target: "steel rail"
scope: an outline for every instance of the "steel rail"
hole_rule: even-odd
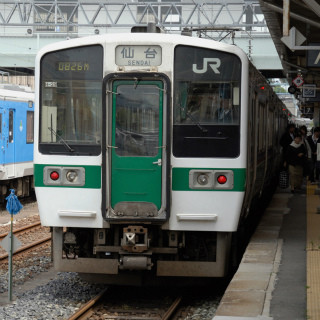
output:
[[[17,249],[14,253],[15,254],[17,254],[28,250],[32,248],[40,245],[50,240],[51,240],[51,235],[44,238],[21,247]],[[0,261],[6,259],[8,257],[8,253],[1,255],[0,256]]]
[[[172,315],[173,315],[180,303],[182,299],[182,297],[178,297],[172,304],[170,307],[165,313],[162,317],[161,320],[166,320],[170,319]]]
[[[89,311],[102,297],[106,292],[108,289],[109,288],[104,288],[100,293],[90,300],[84,305],[74,314],[70,317],[69,316],[68,320],[76,320],[85,315],[85,313]]]
[[[29,230],[27,229],[31,229],[36,227],[41,226],[41,222],[40,221],[23,227],[21,227],[13,231],[13,234],[16,234],[21,233],[27,231]],[[0,240],[6,237],[9,233],[10,232],[7,232],[0,234]]]
[[[68,320],[84,320],[91,316],[93,311],[92,310],[92,309],[102,297],[106,292],[109,288],[106,288],[80,308],[77,312],[68,318]],[[107,318],[114,319],[148,319],[154,319],[169,320],[174,314],[182,299],[182,297],[179,297],[175,299],[175,300],[164,314],[163,316],[155,318],[154,317],[150,318],[133,316],[123,316],[125,315],[117,316],[107,316]]]

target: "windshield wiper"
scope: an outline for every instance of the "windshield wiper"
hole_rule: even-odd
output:
[[[136,89],[139,84],[140,80],[140,79],[135,77],[134,80],[134,89]]]
[[[47,128],[50,130],[58,139],[59,137],[59,139],[58,143],[59,142],[61,141],[64,145],[70,152],[74,152],[75,150],[72,148],[71,147],[56,131],[50,127]]]
[[[193,123],[194,124],[204,133],[206,133],[209,131],[206,128],[202,127],[200,123],[187,111],[181,106],[180,105],[180,109],[184,111],[186,115]]]

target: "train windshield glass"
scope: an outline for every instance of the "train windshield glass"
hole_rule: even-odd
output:
[[[239,95],[241,66],[240,61],[236,56],[218,51],[198,48],[186,47],[179,47],[176,49],[175,70],[175,123],[187,124],[188,123],[198,122],[202,124],[217,124],[230,125],[239,124],[239,119],[240,115],[239,108],[239,103],[240,99]]]
[[[174,108],[173,113],[174,135],[174,155],[184,157],[236,157],[239,153],[240,101],[241,61],[236,55],[226,52],[204,48],[185,46],[177,46],[175,50],[174,85]]]
[[[44,153],[68,153],[99,154],[101,150],[102,102],[102,94],[103,52],[102,47],[96,45],[63,50],[50,53],[44,56],[41,61],[41,100],[40,115],[41,121],[39,150]]]

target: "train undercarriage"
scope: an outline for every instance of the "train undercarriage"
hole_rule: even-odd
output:
[[[55,268],[59,271],[70,271],[91,274],[95,274],[136,276],[146,272],[155,276],[166,277],[224,277],[228,268],[227,261],[229,261],[232,233],[228,233],[185,231],[169,231],[161,230],[158,226],[142,225],[114,225],[109,229],[58,228],[53,228],[53,240],[54,246],[53,253]]]
[[[6,198],[10,192],[10,189],[14,189],[17,196],[21,198],[28,197],[32,194],[34,193],[34,181],[33,176],[24,176],[24,177],[7,180],[0,180],[0,203],[4,203]]]

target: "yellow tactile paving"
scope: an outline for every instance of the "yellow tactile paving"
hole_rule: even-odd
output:
[[[308,251],[307,254],[307,320],[316,320],[320,319],[320,301],[319,297],[320,291],[320,250],[315,251]]]
[[[307,206],[306,210],[307,216],[307,250],[312,250],[319,249],[320,243],[320,214],[318,214],[318,207],[320,207],[320,196],[315,194],[316,188],[308,185],[307,190]]]
[[[308,183],[307,190],[307,206],[306,210],[307,216],[307,237],[306,241],[307,259],[307,320],[316,320],[320,319],[320,213],[320,197],[316,194],[317,186],[313,186]]]

